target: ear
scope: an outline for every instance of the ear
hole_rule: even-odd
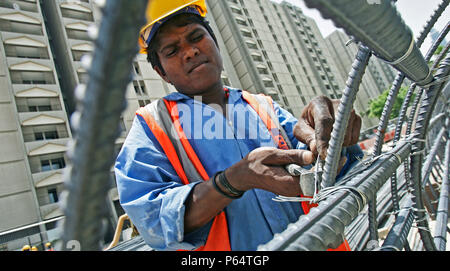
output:
[[[165,72],[163,72],[159,66],[152,67],[154,68],[154,69],[163,80],[168,83],[171,84],[171,82]]]

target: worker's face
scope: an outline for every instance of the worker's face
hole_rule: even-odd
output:
[[[212,90],[221,85],[222,60],[217,47],[213,39],[206,29],[200,24],[193,23],[185,26],[168,25],[158,35],[159,46],[157,52],[161,64],[166,74],[163,74],[156,66],[156,70],[165,81],[172,84],[178,91],[191,97],[204,94]]]

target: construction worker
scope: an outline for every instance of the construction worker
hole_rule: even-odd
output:
[[[24,251],[31,251],[31,246],[29,245],[24,245],[21,250]]]
[[[148,24],[141,29],[140,44],[156,72],[168,83],[173,85],[177,91],[138,110],[132,126],[115,163],[116,180],[121,204],[148,245],[157,250],[256,250],[258,245],[266,243],[309,210],[311,206],[307,203],[274,201],[275,195],[294,196],[302,195],[298,177],[293,177],[284,169],[285,165],[293,163],[303,166],[312,164],[318,156],[325,157],[333,122],[334,108],[338,102],[320,96],[309,103],[298,120],[268,97],[225,86],[221,82],[222,61],[216,39],[205,17],[207,11],[205,1],[167,1],[151,0],[147,9]],[[357,141],[361,124],[361,119],[353,111],[344,144],[352,147]],[[341,168],[354,161],[356,156],[363,155],[360,149],[351,147],[341,162]],[[348,245],[345,241],[341,250],[349,250]]]
[[[43,246],[45,246],[45,250],[48,251],[54,251],[53,247],[51,243],[52,242],[48,242]]]

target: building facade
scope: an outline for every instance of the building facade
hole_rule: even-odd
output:
[[[0,2],[0,137],[2,143],[0,161],[0,225],[0,233],[19,227],[37,223],[60,216],[58,205],[58,196],[62,188],[62,171],[66,164],[64,156],[67,144],[71,137],[71,133],[53,56],[40,5],[37,1],[19,1],[5,0]],[[9,243],[7,250],[24,244],[14,240],[26,237],[28,242],[34,244],[46,239],[47,228],[55,225],[41,225],[1,235],[0,242],[3,248]]]
[[[277,102],[296,116],[300,114],[303,108],[311,98],[321,95],[337,98],[341,97],[341,82],[334,76],[335,66],[332,60],[328,58],[328,48],[321,42],[322,36],[314,21],[304,15],[301,9],[286,2],[279,4],[266,0],[229,0],[223,1],[207,0],[210,21],[214,22],[216,33],[225,44],[221,52],[224,57],[225,69],[229,76],[229,83],[255,93],[263,93],[270,96]]]
[[[354,106],[356,111],[362,116],[363,122],[363,129],[375,126],[379,123],[379,118],[371,118],[365,114],[369,107],[369,101],[379,96],[384,90],[389,89],[396,75],[395,70],[390,66],[374,56],[373,55],[370,59],[361,83]],[[346,80],[350,71],[358,50],[358,46],[354,43],[348,43],[352,39],[343,32],[338,29],[325,38],[325,43],[328,47],[332,57],[338,67],[336,75]]]

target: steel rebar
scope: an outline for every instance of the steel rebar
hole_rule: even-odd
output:
[[[138,51],[137,43],[140,26],[144,25],[147,0],[108,0],[101,9],[103,16],[98,30],[99,36],[94,40],[95,48],[89,69],[89,79],[85,87],[79,86],[77,90],[78,96],[82,98],[77,107],[77,111],[71,116],[71,125],[76,132],[67,154],[71,165],[66,167],[64,181],[65,189],[61,196],[60,204],[66,218],[62,226],[63,231],[61,249],[68,249],[67,244],[72,241],[79,242],[81,250],[101,250],[104,228],[102,224],[105,220],[107,212],[107,192],[111,186],[110,171],[115,159],[114,152],[115,139],[121,134],[119,125],[121,112],[125,109],[126,105],[125,93],[128,85],[132,78],[132,62]]]

